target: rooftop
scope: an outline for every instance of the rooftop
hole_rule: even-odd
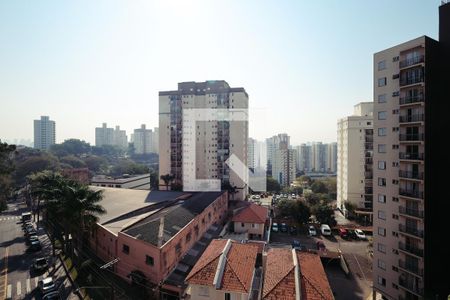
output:
[[[233,222],[254,223],[265,223],[268,216],[268,209],[265,207],[251,203],[246,207],[244,208],[237,212],[237,213],[232,219]]]
[[[221,239],[219,240],[213,240],[190,272],[186,279],[187,283],[201,285],[214,286],[214,279],[217,274],[220,279],[215,288],[221,290],[232,291],[242,293],[250,293],[252,288],[253,273],[255,269],[259,247],[252,243],[241,243],[234,241]]]
[[[197,193],[182,193],[171,206],[165,207],[135,223],[125,230],[123,232],[129,235],[159,247],[163,246],[168,241],[207,207],[215,201],[223,192],[201,192]],[[160,232],[163,232],[162,236],[158,236]]]

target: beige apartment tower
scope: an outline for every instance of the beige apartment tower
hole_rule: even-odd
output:
[[[449,160],[448,156],[447,137],[449,131],[450,92],[449,60],[450,54],[450,3],[440,6],[440,19],[439,42],[426,36],[420,37],[374,54],[374,219],[373,230],[374,234],[373,281],[374,292],[382,294],[386,299],[446,299],[450,292],[449,257],[450,252],[445,241],[448,236],[448,216],[449,212],[448,181]]]
[[[248,189],[245,178],[244,180],[228,167],[225,162],[234,154],[242,163],[243,167],[247,167],[248,121],[208,121],[201,120],[195,122],[194,128],[183,127],[183,112],[187,109],[207,109],[216,110],[241,109],[245,112],[248,108],[248,95],[244,88],[233,88],[225,81],[207,81],[205,82],[183,82],[178,84],[178,90],[170,91],[160,91],[159,96],[159,175],[165,175],[169,174],[173,176],[172,187],[182,188],[187,191],[193,187],[182,183],[190,183],[198,179],[203,180],[220,180],[223,189],[235,188],[234,199],[241,200],[245,199]],[[188,152],[186,141],[192,139],[195,143],[195,153]],[[161,179],[160,184],[161,188],[165,188],[165,183]]]
[[[343,212],[345,216],[349,216],[347,208],[350,202],[356,209],[356,214],[366,218],[367,221],[372,221],[373,190],[372,186],[373,140],[373,102],[362,102],[354,106],[354,114],[338,120],[337,143],[337,206]]]

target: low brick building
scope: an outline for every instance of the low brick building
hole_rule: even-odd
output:
[[[247,233],[249,239],[263,239],[265,235],[266,228],[266,224],[268,217],[269,212],[267,208],[253,203],[251,203],[237,210],[236,210],[232,220],[234,227],[234,232],[239,233]]]

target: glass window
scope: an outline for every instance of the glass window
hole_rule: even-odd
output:
[[[130,250],[128,245],[124,244],[123,243],[123,248],[122,249],[123,253],[128,254],[129,254],[129,252]]]
[[[387,131],[386,128],[378,128],[378,136],[385,136]]]
[[[384,253],[386,253],[386,246],[384,244],[378,243],[378,244],[377,248],[379,252]]]
[[[386,168],[386,162],[384,161],[378,161],[378,169],[383,170],[387,169]]]
[[[381,60],[383,61],[378,62],[378,71],[380,71],[386,69],[386,60]]]
[[[378,235],[382,236],[386,236],[386,229],[381,227],[378,227]]]
[[[386,279],[380,276],[378,276],[378,284],[382,286],[386,286]]]
[[[385,212],[380,210],[378,212],[378,217],[379,219],[386,220]]]
[[[380,194],[378,194],[378,202],[382,203],[386,203],[386,195]]]
[[[378,103],[385,103],[386,101],[386,94],[380,94],[382,95],[378,95]]]
[[[381,186],[386,186],[386,179],[384,178],[378,178],[378,185]]]
[[[378,153],[386,153],[386,145],[384,144],[378,144]]]
[[[386,265],[384,261],[379,259],[378,260],[378,267],[383,270],[386,270]]]
[[[383,78],[379,78],[378,81],[378,87],[385,86],[387,84],[387,80],[386,77],[381,77]]]
[[[146,255],[146,264],[152,266],[154,265],[154,261],[153,257],[152,257],[148,255]]]
[[[387,117],[386,111],[381,111],[379,112],[378,113],[378,120],[386,120],[386,115]]]

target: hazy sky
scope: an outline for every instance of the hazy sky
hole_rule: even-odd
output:
[[[33,120],[44,114],[56,121],[57,143],[69,138],[78,138],[94,143],[94,127],[106,121],[109,126],[119,125],[129,133],[143,123],[150,127],[158,126],[158,91],[177,89],[177,83],[183,81],[226,80],[232,87],[244,87],[249,94],[251,112],[249,135],[260,140],[280,132],[288,132],[293,144],[309,141],[335,141],[337,119],[352,113],[353,105],[359,102],[372,100],[372,63],[373,53],[423,35],[438,38],[438,0],[411,0],[343,1],[339,0],[281,1],[246,0],[170,1],[107,0],[102,1],[20,1],[0,1],[0,139],[33,138]]]

